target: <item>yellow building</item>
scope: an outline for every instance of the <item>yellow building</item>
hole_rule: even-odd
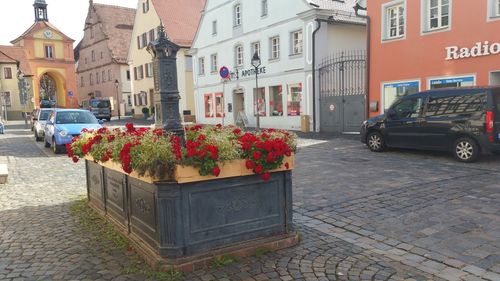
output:
[[[35,14],[35,23],[26,31],[21,36],[10,42],[15,46],[23,49],[33,76],[33,97],[31,106],[37,107],[44,106],[53,106],[64,108],[78,107],[75,67],[73,51],[73,40],[61,32],[48,21],[47,6],[45,0],[35,0],[34,6]]]

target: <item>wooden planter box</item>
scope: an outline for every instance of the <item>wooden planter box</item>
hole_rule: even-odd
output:
[[[243,161],[233,161],[221,167],[220,177],[201,177],[196,169],[189,167],[177,167],[172,181],[159,181],[150,177],[140,177],[134,174],[126,175],[118,165],[111,163],[99,164],[87,158],[86,165],[89,204],[131,239],[136,248],[150,264],[155,265],[159,262],[163,265],[174,266],[187,271],[206,266],[215,255],[224,254],[249,255],[258,248],[277,249],[293,245],[298,242],[298,238],[292,227],[292,184],[291,171],[283,167],[271,173],[271,177],[267,182],[246,169]],[[293,156],[286,161],[293,169]]]

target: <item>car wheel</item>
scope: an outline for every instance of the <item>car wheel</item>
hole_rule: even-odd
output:
[[[461,137],[455,141],[453,148],[453,153],[456,159],[461,162],[470,163],[476,161],[480,153],[480,149],[476,142],[470,138],[466,137]]]
[[[36,142],[41,141],[41,138],[39,137],[37,132],[35,131],[34,135],[35,137],[35,141],[38,141]]]
[[[386,147],[385,142],[382,135],[378,132],[372,132],[368,134],[367,139],[367,145],[370,150],[376,152],[380,152],[384,150],[385,150]]]
[[[47,148],[49,148],[51,146],[49,142],[47,142],[46,138],[45,141],[45,145],[43,145]]]
[[[59,154],[62,153],[62,146],[58,145],[57,144],[55,140],[56,139],[53,139],[52,146],[53,150],[55,154]]]

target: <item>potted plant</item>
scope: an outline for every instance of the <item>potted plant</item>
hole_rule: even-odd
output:
[[[143,114],[145,119],[147,119],[149,117],[149,113],[150,111],[148,107],[144,107],[142,108],[142,112]]]

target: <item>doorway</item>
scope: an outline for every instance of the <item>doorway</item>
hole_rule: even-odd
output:
[[[496,86],[500,85],[500,71],[493,71],[495,72],[490,72],[490,85],[494,85]]]
[[[247,124],[247,118],[245,113],[244,98],[244,92],[240,91],[235,91],[233,94],[233,105],[234,119],[234,123],[239,126],[243,125],[243,126]]]

